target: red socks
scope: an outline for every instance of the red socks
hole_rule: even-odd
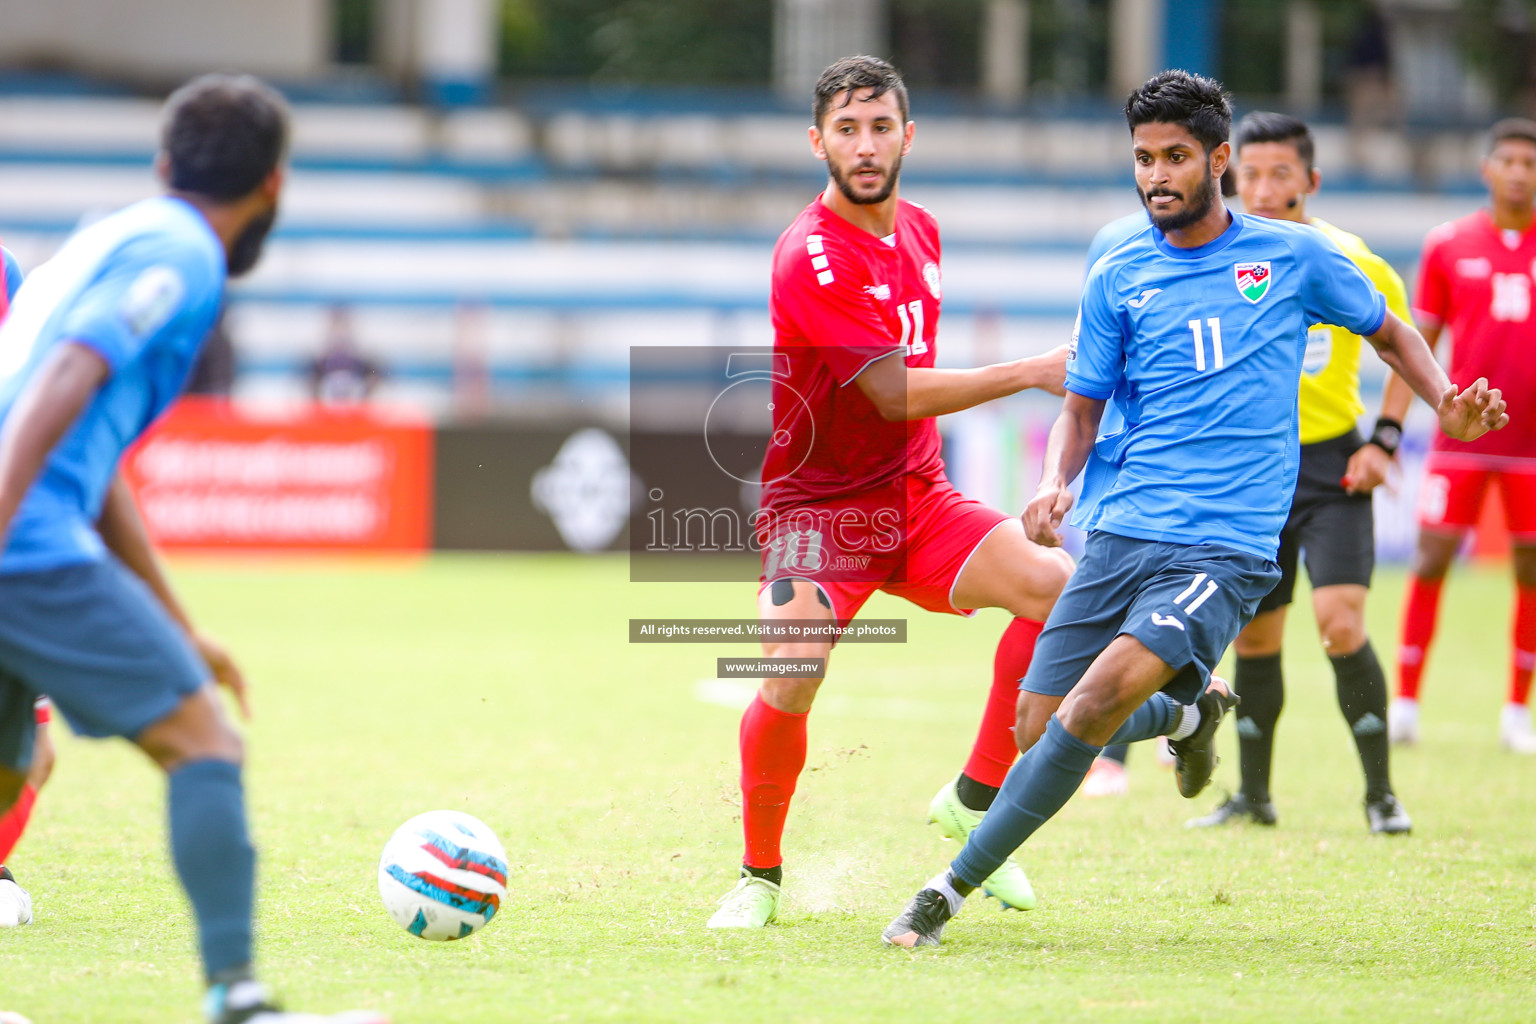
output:
[[[1398,661],[1398,696],[1417,699],[1426,652],[1434,634],[1442,581],[1410,577],[1403,619]],[[1536,665],[1536,587],[1517,586],[1513,631],[1513,650],[1508,702],[1518,704],[1527,704]]]
[[[993,682],[976,740],[963,772],[973,780],[987,786],[1000,787],[1018,753],[1014,731],[1020,680],[1028,669],[1043,623],[1016,617],[1000,638],[994,660]]]
[[[11,853],[24,832],[36,801],[37,791],[31,784],[25,784],[22,789],[15,804],[0,818],[0,864],[4,863]]]
[[[782,864],[780,845],[790,800],[795,790],[798,777],[805,764],[807,748],[806,713],[792,714],[777,710],[765,703],[759,693],[743,715],[740,728],[741,780],[745,842],[744,865],[755,868],[771,868]]]
[[[1398,696],[1417,700],[1421,676],[1428,648],[1435,631],[1438,606],[1443,579],[1425,579],[1410,575],[1402,622],[1398,658]]]
[[[1536,587],[1518,586],[1517,592],[1514,627],[1514,645],[1509,699],[1509,703],[1526,704],[1532,684],[1533,671],[1536,667]]]

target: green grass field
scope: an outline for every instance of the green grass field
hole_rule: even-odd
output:
[[[1191,834],[1179,827],[1236,782],[1235,742],[1227,726],[1216,787],[1186,803],[1146,748],[1134,751],[1129,799],[1073,802],[1027,846],[1024,860],[1042,900],[1035,912],[1005,914],[975,899],[936,950],[913,954],[881,946],[879,930],[954,851],[923,824],[928,797],[961,766],[987,686],[1000,615],[968,621],[925,614],[878,596],[868,614],[910,618],[910,643],[842,648],[811,724],[810,759],[789,824],[783,923],[757,934],[712,934],[701,925],[733,879],[739,852],[735,781],[737,712],[695,696],[719,655],[755,653],[748,647],[626,644],[628,617],[751,615],[750,586],[628,584],[623,560],[552,557],[443,557],[420,563],[177,563],[177,579],[201,622],[234,648],[257,686],[257,720],[250,726],[248,787],[261,861],[259,968],[296,1010],[381,1009],[401,1024],[525,1021],[1142,1021],[1531,1020],[1536,1017],[1536,768],[1496,747],[1496,717],[1505,686],[1510,587],[1502,570],[1461,570],[1450,586],[1424,697],[1425,743],[1395,758],[1397,789],[1417,824],[1409,839],[1371,838],[1365,831],[1358,768],[1308,616],[1293,616],[1287,705],[1274,772],[1280,827]],[[40,1023],[194,1022],[200,990],[192,929],[165,852],[162,780],[130,747],[61,738],[59,767],[12,865],[36,899],[37,923],[0,934],[0,1004]],[[513,868],[509,901],[487,930],[462,943],[428,944],[399,929],[380,907],[373,875],[384,838],[409,815],[437,807],[465,809],[487,821],[505,841]],[[1383,572],[1371,610],[1379,650],[1390,658],[1402,575]]]

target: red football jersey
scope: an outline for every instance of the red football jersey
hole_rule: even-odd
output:
[[[1443,324],[1450,334],[1451,353],[1449,375],[1460,389],[1485,376],[1492,387],[1500,388],[1509,405],[1510,421],[1505,429],[1489,433],[1472,442],[1457,441],[1436,432],[1434,449],[1464,455],[1475,461],[1536,458],[1536,294],[1536,225],[1523,233],[1498,229],[1487,210],[1482,210],[1436,228],[1427,237],[1421,263],[1414,306],[1416,315],[1426,322]]]
[[[936,218],[919,205],[899,200],[895,233],[883,240],[840,218],[817,198],[781,236],[774,250],[770,310],[775,333],[774,426],[776,443],[769,444],[764,466],[764,507],[773,510],[873,491],[909,475],[936,480],[944,478],[940,438],[934,418],[901,422],[886,421],[854,381],[871,362],[902,350],[908,367],[933,367],[941,298],[941,249]]]

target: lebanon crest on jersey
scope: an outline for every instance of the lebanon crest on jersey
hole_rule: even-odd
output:
[[[1266,262],[1239,262],[1234,265],[1236,286],[1240,294],[1251,303],[1257,303],[1262,299],[1269,289],[1272,278],[1271,263]]]

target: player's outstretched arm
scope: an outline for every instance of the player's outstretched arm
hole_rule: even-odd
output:
[[[1035,496],[1028,504],[1022,516],[1027,536],[1037,544],[1053,547],[1063,544],[1059,530],[1074,500],[1069,487],[1082,470],[1095,442],[1105,401],[1068,392],[1061,411],[1050,432],[1041,480]]]
[[[1368,494],[1386,482],[1395,459],[1395,452],[1400,441],[1402,427],[1414,396],[1411,388],[1395,373],[1389,370],[1384,383],[1381,410],[1370,439],[1350,456],[1344,476],[1343,485],[1348,493],[1354,495]],[[1426,332],[1426,340],[1433,350],[1434,340]]]
[[[1413,389],[1396,373],[1389,371],[1384,381],[1382,403],[1376,430],[1369,441],[1352,455],[1345,472],[1345,488],[1351,494],[1366,494],[1386,481],[1394,457],[1388,454],[1387,447],[1377,444],[1377,433],[1384,428],[1394,428],[1399,436],[1414,397]],[[1420,324],[1418,329],[1433,354],[1436,348],[1442,329],[1440,324]],[[1394,441],[1389,432],[1385,440]]]
[[[104,501],[97,529],[109,549],[137,576],[147,585],[170,616],[181,627],[220,685],[225,686],[235,698],[243,717],[250,718],[247,688],[243,674],[221,644],[195,629],[163,571],[134,498],[121,473],[114,476]]]
[[[1065,393],[1066,346],[1061,346],[1042,355],[970,369],[948,369],[907,367],[897,352],[869,364],[855,380],[858,386],[885,419],[892,421],[921,419],[960,411],[1034,387],[1060,396]]]
[[[1496,388],[1489,388],[1486,379],[1481,378],[1459,394],[1435,359],[1429,345],[1419,332],[1389,311],[1381,328],[1368,339],[1396,374],[1435,409],[1443,432],[1460,440],[1471,440],[1491,430],[1502,428],[1508,421],[1501,392]]]
[[[1401,376],[1395,373],[1389,373],[1384,381],[1382,403],[1381,417],[1401,423],[1405,420],[1414,398],[1413,389]],[[1421,323],[1417,327],[1432,355],[1436,350],[1444,327],[1437,323]]]
[[[64,343],[49,353],[19,396],[0,430],[0,540],[7,534],[14,515],[52,451],[111,373],[107,361],[93,349],[79,343]]]

